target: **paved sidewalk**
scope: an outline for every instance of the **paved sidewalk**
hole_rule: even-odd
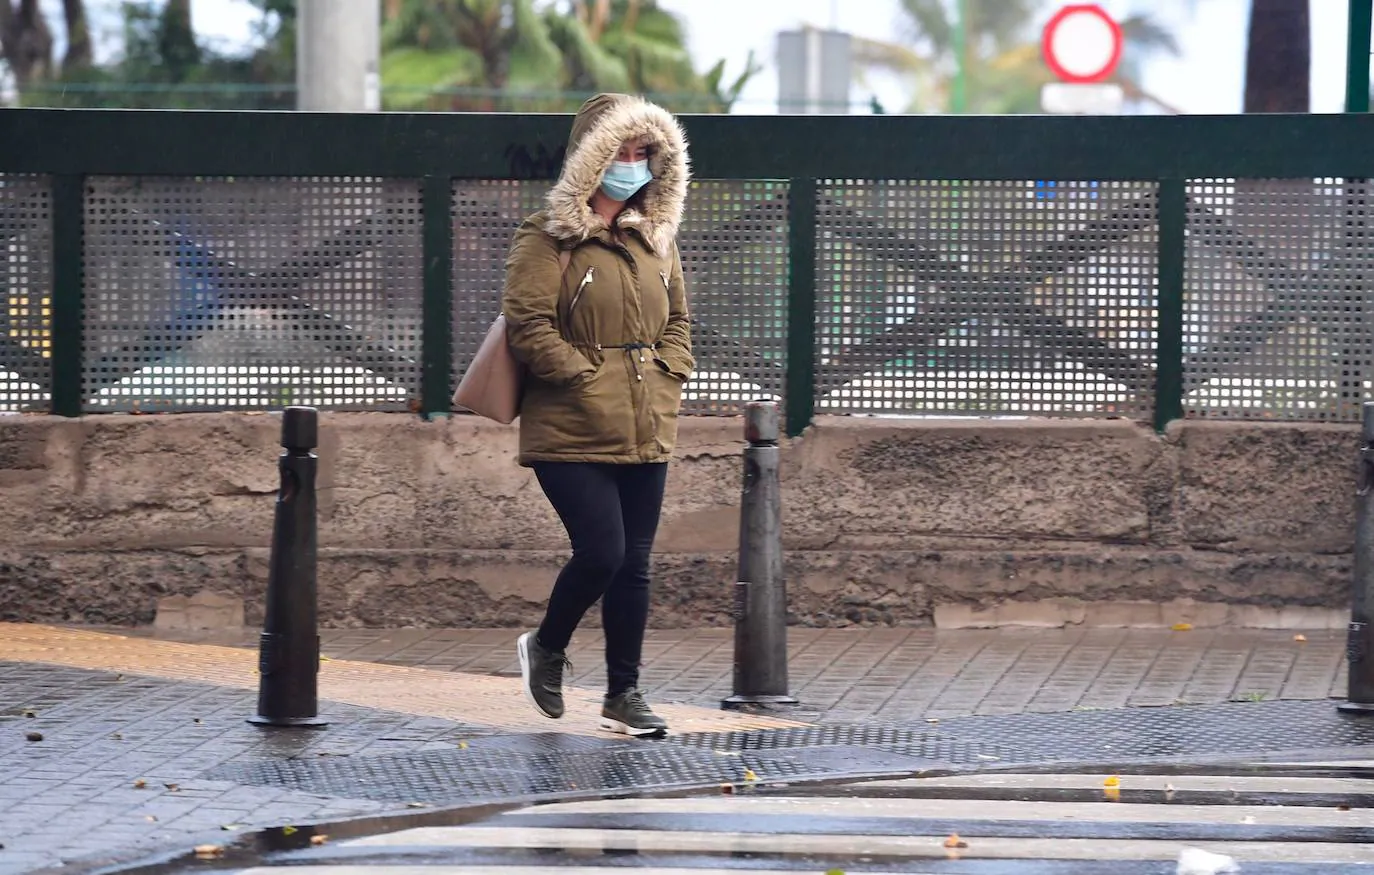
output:
[[[790,629],[792,690],[802,706],[773,716],[720,712],[719,699],[731,692],[732,636],[729,630],[650,630],[643,684],[674,727],[674,744],[655,745],[608,739],[593,726],[602,673],[599,634],[589,629],[574,641],[569,717],[556,723],[533,715],[519,694],[512,630],[324,630],[320,713],[332,721],[326,731],[263,731],[244,722],[256,704],[256,633],[159,635],[148,629],[98,630],[0,624],[0,873],[26,872],[66,862],[72,872],[135,854],[257,828],[319,822],[462,802],[558,797],[618,789],[743,780],[731,749],[750,731],[783,733],[800,752],[813,739],[841,735],[865,745],[870,725],[904,726],[905,752],[876,753],[866,761],[888,770],[913,767],[910,756],[996,761],[1005,726],[972,743],[950,733],[983,731],[950,718],[1175,705],[1323,699],[1344,694],[1344,635],[1330,631],[1293,632],[1232,630],[1018,629],[942,631],[926,629]],[[765,760],[774,774],[819,775],[828,769],[853,770],[851,752],[827,761],[790,754]],[[1364,742],[1358,737],[1333,724],[1330,736],[1341,744]],[[1279,715],[1288,724],[1308,717],[1290,708]],[[1235,719],[1225,710],[1207,718],[1223,725]]]
[[[923,718],[1284,699],[1343,697],[1346,691],[1345,633],[1331,630],[1202,630],[1008,627],[982,630],[938,630],[926,628],[788,629],[790,690],[802,703],[786,715],[809,722],[847,723],[868,720],[907,722]],[[322,650],[329,657],[470,674],[515,678],[520,674],[513,647],[516,629],[322,630]],[[716,708],[732,691],[733,631],[716,629],[649,630],[642,681],[652,700]],[[598,690],[604,683],[600,632],[579,632],[569,650],[575,686]],[[175,640],[256,648],[256,631],[232,633],[179,633]],[[152,630],[119,630],[121,634],[155,635]]]

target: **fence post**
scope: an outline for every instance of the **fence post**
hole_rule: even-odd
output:
[[[783,575],[779,465],[779,410],[774,402],[751,402],[746,406],[745,434],[748,445],[744,451],[738,574],[734,597],[735,642],[733,695],[722,701],[722,708],[737,708],[744,705],[796,704],[797,700],[788,694],[787,646],[786,640],[787,600]]]
[[[1370,75],[1371,25],[1374,20],[1374,2],[1370,0],[1349,0],[1348,9],[1347,74],[1345,105],[1345,113],[1364,113],[1370,110]]]
[[[1156,360],[1157,364],[1155,394],[1154,424],[1156,431],[1162,433],[1170,422],[1183,417],[1184,371],[1183,353],[1184,279],[1186,235],[1186,179],[1162,179],[1158,189],[1158,222]]]
[[[1347,700],[1337,706],[1339,710],[1349,713],[1374,714],[1374,402],[1364,402],[1362,406],[1362,428],[1359,464],[1360,472],[1357,492],[1356,525],[1353,559],[1352,611],[1347,640],[1348,684]]]
[[[815,360],[817,197],[816,180],[808,178],[790,179],[788,201],[789,245],[789,264],[787,294],[787,360],[784,399],[786,415],[786,431],[789,437],[799,437],[812,420],[815,402]]]
[[[276,505],[267,590],[264,629],[260,638],[259,669],[259,696],[257,714],[248,722],[271,727],[322,727],[327,722],[317,716],[317,678],[320,660],[320,645],[317,629],[317,509],[316,488],[318,420],[316,408],[293,406],[283,410],[281,443],[284,450],[279,456],[280,486]]]
[[[83,405],[82,392],[84,312],[84,211],[85,177],[77,174],[63,174],[52,177],[52,290],[50,334],[51,342],[51,412],[59,416],[76,417],[81,416]]]
[[[427,418],[448,413],[451,409],[453,352],[452,332],[453,316],[453,234],[451,213],[452,197],[452,182],[448,176],[426,176],[423,181],[422,197],[423,273],[421,375],[421,413]]]

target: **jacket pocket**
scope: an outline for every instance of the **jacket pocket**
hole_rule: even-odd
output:
[[[666,364],[662,359],[655,357],[646,379],[648,383],[648,398],[655,427],[655,431],[660,451],[670,452],[675,448],[678,426],[678,420],[683,388],[683,381],[669,371]]]

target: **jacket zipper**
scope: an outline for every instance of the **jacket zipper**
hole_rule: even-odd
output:
[[[593,280],[594,266],[589,266],[584,276],[580,282],[569,307],[569,317],[571,317],[575,308],[579,302],[584,290]]]

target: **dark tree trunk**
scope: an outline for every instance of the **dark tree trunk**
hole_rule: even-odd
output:
[[[63,0],[63,7],[67,38],[67,48],[63,63],[63,72],[68,73],[90,67],[92,63],[92,49],[86,13],[83,0]]]
[[[1310,25],[1308,0],[1251,0],[1251,16],[1249,25],[1243,112],[1250,113],[1306,113],[1310,111]]]
[[[10,0],[0,0],[0,51],[15,77],[16,83],[21,90],[30,82],[47,78],[51,74],[53,38],[37,0],[21,0],[17,9],[13,7]]]
[[[159,23],[158,47],[162,62],[168,69],[174,81],[182,81],[194,66],[199,64],[201,59],[199,48],[195,38],[191,15],[190,0],[168,0]]]

